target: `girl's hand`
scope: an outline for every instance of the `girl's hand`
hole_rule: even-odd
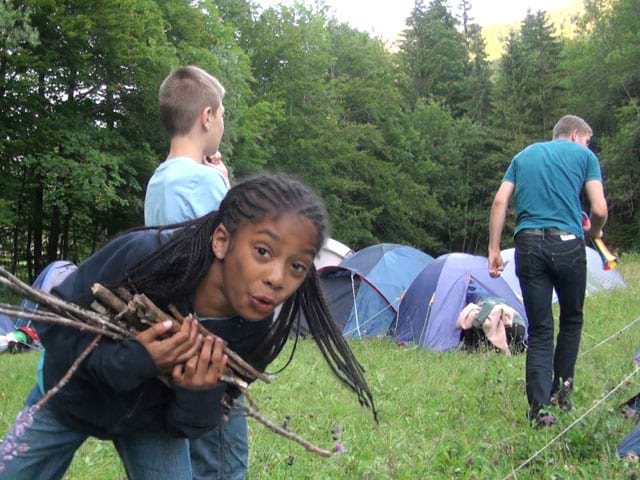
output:
[[[178,331],[168,338],[160,339],[172,329],[172,323],[168,321],[157,324],[138,334],[136,338],[146,349],[158,367],[163,372],[171,372],[175,365],[183,363],[197,354],[201,347],[203,342],[203,338],[202,334],[198,333],[197,323],[190,315],[184,321],[179,331]]]
[[[184,388],[195,390],[202,390],[211,388],[218,384],[220,377],[225,370],[227,361],[227,356],[224,352],[224,343],[222,339],[218,337],[207,336],[203,344],[199,355],[194,355],[183,365],[176,365],[173,369],[172,377],[175,384]]]

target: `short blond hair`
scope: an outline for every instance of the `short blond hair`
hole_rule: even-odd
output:
[[[159,91],[159,105],[161,122],[171,137],[187,134],[191,129],[198,115],[209,106],[215,110],[221,105],[225,92],[224,88],[217,79],[199,67],[193,66],[185,66],[172,71],[161,84]]]
[[[565,115],[555,124],[553,131],[553,139],[564,137],[569,137],[576,130],[581,134],[585,134],[592,135],[593,133],[591,128],[583,118],[573,115]]]

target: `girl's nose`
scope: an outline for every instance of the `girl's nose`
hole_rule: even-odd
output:
[[[279,262],[272,262],[271,269],[267,277],[266,283],[274,289],[278,289],[282,287],[284,283],[285,271],[285,266]]]

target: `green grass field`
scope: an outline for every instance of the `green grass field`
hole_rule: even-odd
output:
[[[367,376],[374,393],[380,415],[380,424],[376,426],[369,412],[359,407],[354,396],[335,381],[312,342],[304,341],[299,346],[294,362],[271,386],[253,385],[253,396],[264,414],[277,421],[290,417],[289,428],[324,448],[333,448],[332,431],[339,430],[341,442],[348,451],[329,459],[317,457],[250,420],[250,479],[308,478],[317,479],[467,479],[502,478],[559,433],[634,370],[633,355],[640,347],[640,322],[595,350],[591,348],[640,316],[640,256],[626,256],[620,268],[630,288],[587,298],[582,348],[577,367],[573,412],[559,415],[559,423],[550,429],[538,430],[530,428],[526,419],[526,401],[524,391],[524,356],[506,357],[487,351],[475,354],[459,352],[439,354],[398,346],[387,340],[351,342],[355,353],[367,369]],[[622,418],[616,406],[640,390],[640,373],[617,393],[551,446],[529,466],[518,473],[517,479],[613,479],[636,479],[640,474],[639,466],[617,459],[615,449],[620,440],[634,428],[634,421]],[[0,355],[0,435],[9,428],[33,383],[37,359],[36,354]],[[115,451],[109,442],[89,441],[78,452],[66,479],[121,479],[125,476]],[[286,361],[284,353],[278,363]]]

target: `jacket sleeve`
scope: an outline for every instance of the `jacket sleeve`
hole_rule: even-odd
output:
[[[111,284],[119,281],[126,270],[159,247],[160,240],[156,231],[140,231],[127,234],[114,240],[84,262],[51,292],[66,301],[88,308],[94,299],[91,288],[94,283]],[[130,340],[119,342],[103,339],[98,346],[80,366],[77,373],[92,383],[106,384],[116,391],[126,391],[134,389],[146,380],[156,377],[160,372],[145,348],[135,340]],[[38,326],[38,333],[47,353],[45,359],[62,365],[70,365],[93,339],[95,335],[56,325],[42,325]]]
[[[222,400],[226,389],[226,384],[222,383],[211,389],[205,390],[191,390],[174,386],[175,398],[167,411],[166,418],[167,426],[170,433],[181,437],[196,438],[222,424],[223,418]]]

